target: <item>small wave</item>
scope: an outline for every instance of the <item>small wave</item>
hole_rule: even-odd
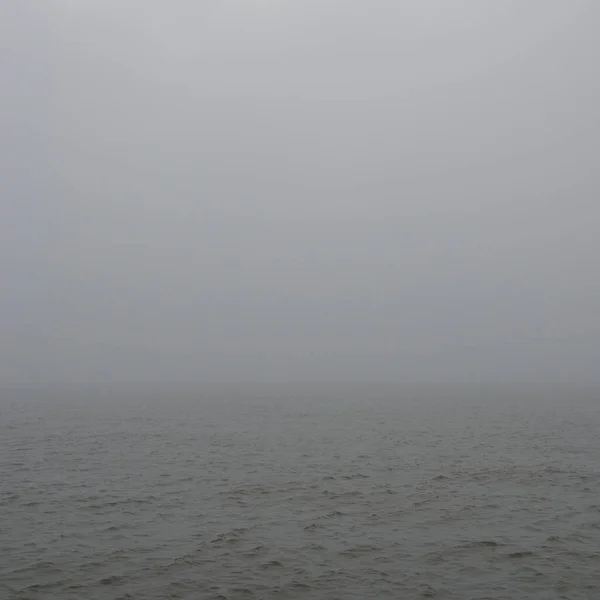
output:
[[[64,587],[65,580],[60,580],[55,582],[50,583],[34,584],[29,586],[25,588],[25,591],[32,592],[48,592],[55,589]]]
[[[121,524],[117,525],[112,525],[106,528],[104,531],[109,532],[114,532],[119,531],[123,529],[127,529],[132,527],[132,525],[128,524]]]
[[[297,589],[301,589],[306,590],[311,589],[310,585],[304,582],[296,581],[292,581],[290,585],[291,588]]]
[[[388,572],[380,569],[376,569],[371,567],[372,568],[369,568],[365,569],[366,573],[376,576],[383,579],[387,578],[391,575]]]
[[[247,550],[243,551],[240,553],[246,557],[256,557],[268,552],[268,548],[264,545],[259,545]]]
[[[363,492],[356,490],[350,490],[352,491],[338,492],[334,492],[324,491],[323,494],[328,496],[332,499],[351,498],[364,496]]]
[[[99,579],[99,584],[104,585],[119,585],[123,583],[124,582],[124,578],[120,576],[112,575],[114,576],[107,577],[100,580]]]
[[[282,563],[276,560],[273,560],[268,562],[261,565],[261,569],[264,569],[279,568],[283,567]]]
[[[343,516],[346,516],[346,513],[344,513],[338,510],[336,510],[328,513],[319,518],[324,519],[331,519]]]
[[[247,496],[267,495],[271,493],[270,489],[264,486],[256,485],[257,486],[240,487],[219,493],[231,499],[236,499]]]
[[[305,550],[316,551],[322,551],[326,550],[325,546],[322,545],[317,543],[310,543],[303,546],[304,551]]]
[[[508,558],[519,559],[528,557],[533,556],[534,553],[531,551],[519,551],[508,554]]]
[[[247,588],[234,588],[230,591],[235,595],[236,598],[240,597],[244,597],[248,598],[253,597],[255,596],[254,592]]]
[[[381,549],[375,546],[367,545],[358,545],[351,548],[339,552],[339,555],[349,558],[357,558],[365,554],[368,554],[380,551]]]
[[[1,502],[0,505],[8,504],[9,503],[14,502],[20,499],[20,495],[16,493],[8,493],[3,497]]]
[[[443,553],[437,552],[433,552],[426,554],[423,558],[429,563],[436,564],[440,564],[446,562],[446,560],[442,554]]]
[[[15,570],[10,574],[16,574],[25,573],[31,571],[37,573],[44,573],[49,574],[58,573],[62,573],[62,570],[53,563],[48,561],[39,561]]]
[[[219,534],[211,540],[211,544],[224,543],[234,543],[238,542],[241,537],[247,530],[246,528],[240,528],[236,529],[233,529],[227,532]]]
[[[86,506],[85,508],[91,510],[97,510],[109,508],[113,508],[118,506],[129,505],[135,505],[150,504],[156,501],[158,499],[154,496],[150,496],[143,498],[131,498],[116,500],[112,500],[103,502],[99,502],[92,504]]]
[[[420,587],[419,592],[420,596],[429,598],[431,597],[435,597],[437,594],[437,590],[431,586],[429,585],[424,585]]]
[[[502,544],[494,540],[479,540],[475,541],[471,541],[465,542],[458,548],[468,549],[487,548],[494,549],[500,547]]]

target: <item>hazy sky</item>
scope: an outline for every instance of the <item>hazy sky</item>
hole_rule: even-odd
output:
[[[600,78],[598,74],[600,1],[586,0],[14,0],[0,5],[0,62],[3,82],[0,109],[1,209],[0,382],[269,380],[550,381],[600,383]]]

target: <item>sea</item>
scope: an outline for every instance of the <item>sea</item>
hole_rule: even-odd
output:
[[[0,399],[0,599],[5,600],[157,600],[384,599],[521,600],[600,600],[600,392],[566,387],[355,385],[282,385],[98,387],[3,389]]]

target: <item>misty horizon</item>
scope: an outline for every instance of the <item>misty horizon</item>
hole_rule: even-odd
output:
[[[295,2],[79,2],[7,2],[0,9],[0,46],[7,85],[0,115],[3,207],[0,385],[86,384],[195,385],[187,382],[387,382],[600,385],[600,280],[597,276],[600,172],[600,88],[596,75],[598,4],[589,0],[408,2],[305,1]]]

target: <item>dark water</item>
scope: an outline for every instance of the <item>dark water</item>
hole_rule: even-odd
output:
[[[384,394],[345,390],[320,394],[288,391],[252,396],[203,393],[195,397],[115,398],[2,398],[0,409],[0,598],[11,599],[217,599],[303,598],[600,599],[600,403],[595,396],[500,394],[485,396],[440,393],[435,397],[388,391]]]

